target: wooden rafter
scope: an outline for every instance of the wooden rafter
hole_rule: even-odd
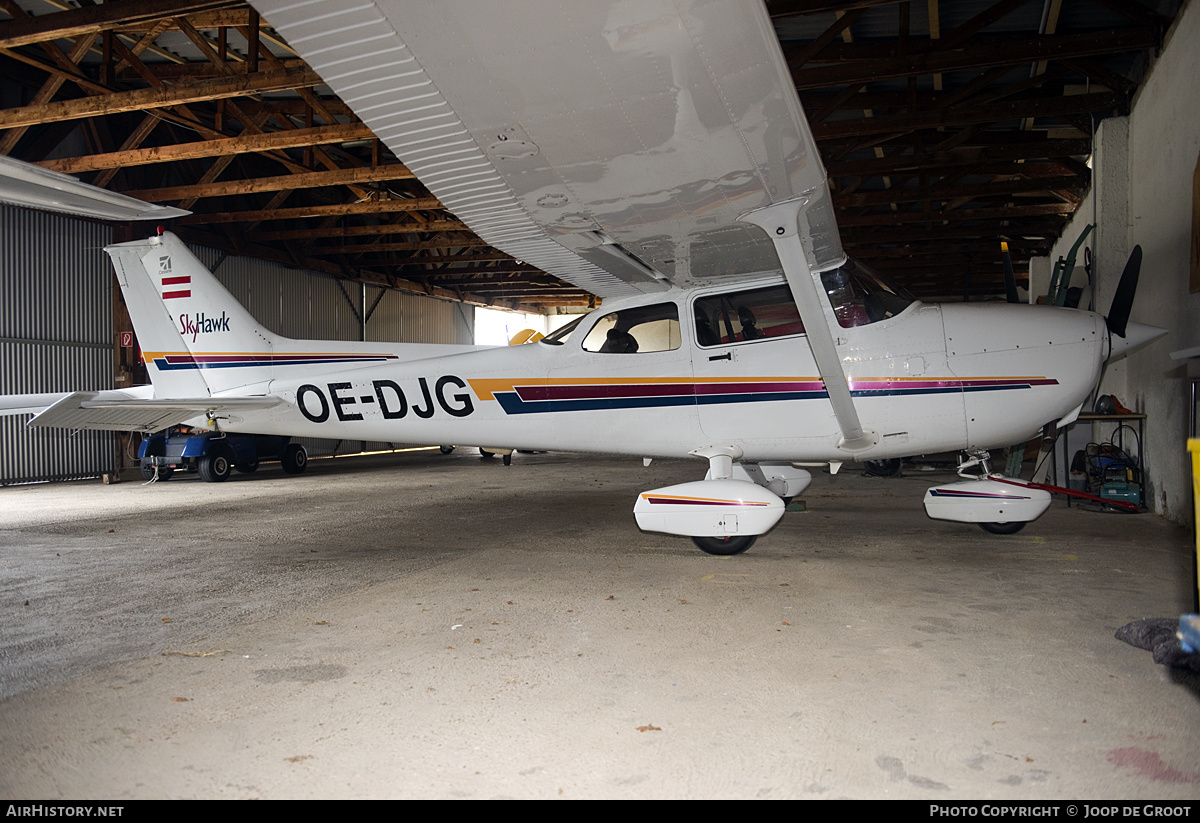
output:
[[[273,191],[398,180],[413,179],[413,174],[401,164],[391,164],[386,166],[349,169],[339,169],[332,171],[299,173],[269,177],[129,191],[125,193],[133,197],[151,202],[158,202]]]
[[[864,9],[897,4],[908,0],[844,0],[840,2],[836,0],[767,0],[767,9],[770,16],[775,19],[854,9]]]
[[[0,47],[8,48],[122,28],[191,12],[239,5],[238,0],[138,0],[138,2],[122,2],[83,6],[77,9],[0,23]]]
[[[484,252],[435,255],[412,256],[404,258],[391,258],[385,262],[392,264],[418,265],[425,264],[438,266],[465,263],[493,262],[497,261],[514,262],[513,256],[499,251],[482,251]],[[314,256],[364,255],[369,254],[390,254],[408,249],[396,248],[411,245],[406,243],[380,243],[378,244],[361,244],[338,246],[308,247],[305,251]],[[364,260],[363,265],[378,265],[379,261]],[[523,267],[515,271],[535,270]]]
[[[388,199],[382,198],[350,203],[325,205],[317,204],[287,208],[274,208],[237,212],[197,213],[181,219],[180,224],[256,223],[265,221],[337,216],[381,214],[422,210],[443,210],[441,203],[431,196],[411,199]],[[459,245],[483,244],[481,240],[469,241],[458,241]]]
[[[948,210],[909,212],[890,212],[855,216],[839,215],[838,222],[840,227],[877,226],[926,223],[935,224],[946,222],[952,223],[979,220],[1009,219],[1023,217],[1068,215],[1074,212],[1076,206],[1062,203],[1044,204],[997,208],[984,208],[968,210]]]
[[[347,237],[413,233],[455,231],[468,231],[466,225],[456,220],[431,220],[424,223],[411,223],[346,227],[329,227],[300,230],[286,230],[254,233],[253,237],[256,241],[297,240],[307,240],[319,237]]]
[[[98,116],[138,110],[144,110],[272,91],[278,91],[318,85],[323,81],[311,69],[261,72],[256,75],[238,75],[211,80],[183,81],[170,86],[112,93],[107,95],[0,110],[0,129],[33,125],[41,123]]]
[[[996,122],[1027,117],[1060,117],[1097,111],[1124,111],[1128,105],[1124,95],[1108,92],[1100,93],[1006,101],[977,106],[962,105],[937,111],[894,114],[850,120],[840,120],[818,124],[812,129],[818,141],[870,135],[883,135],[892,132]]]
[[[66,77],[59,74],[51,74],[31,101],[31,105],[44,105],[52,100],[55,95],[66,81]],[[88,50],[94,40],[94,35],[88,33],[79,36],[66,57],[76,64]],[[24,134],[28,127],[19,127],[7,131],[0,139],[0,154],[8,154]]]
[[[1045,140],[1043,146],[1031,145],[996,145],[943,152],[896,151],[879,158],[832,162],[827,164],[827,170],[831,176],[852,175],[880,175],[908,171],[920,171],[937,176],[953,167],[991,162],[1008,162],[1015,166],[1015,161],[1059,160],[1087,155],[1091,149],[1090,138]]]
[[[1087,180],[1075,176],[1025,180],[1006,180],[950,186],[940,185],[905,188],[893,187],[871,192],[848,195],[834,195],[835,207],[846,208],[914,202],[942,202],[964,198],[968,200],[995,195],[1051,191],[1057,189],[1085,188]]]
[[[792,76],[798,89],[802,90],[876,80],[1031,63],[1041,60],[1061,59],[1135,51],[1155,47],[1159,36],[1153,30],[1129,28],[1106,32],[1035,37],[1023,36],[1006,36],[989,39],[987,45],[981,44],[972,48],[947,51],[926,51],[915,53],[906,58],[882,56],[873,58],[848,60],[820,67],[794,70]]]
[[[369,128],[359,123],[326,126],[290,131],[243,135],[238,137],[202,141],[143,149],[126,150],[111,153],[42,161],[40,165],[58,171],[72,173],[176,161],[181,160],[253,152],[262,152],[368,138],[373,136]]]

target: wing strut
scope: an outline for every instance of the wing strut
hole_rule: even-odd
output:
[[[803,196],[751,211],[739,217],[739,221],[755,224],[762,228],[772,240],[786,278],[804,324],[808,340],[842,434],[837,446],[841,451],[856,452],[870,448],[878,442],[877,433],[862,428],[834,340],[833,317],[823,310],[824,297],[810,266],[799,231],[801,212],[811,203],[811,197]]]

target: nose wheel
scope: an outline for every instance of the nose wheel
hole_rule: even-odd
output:
[[[995,535],[1010,535],[1015,534],[1023,529],[1026,524],[1023,520],[1003,523],[995,522],[982,522],[978,524],[983,530]]]
[[[692,537],[694,544],[706,553],[719,556],[729,556],[739,554],[749,549],[757,539],[757,535],[739,535],[724,537]]]

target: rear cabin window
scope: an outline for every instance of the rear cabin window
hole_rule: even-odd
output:
[[[804,327],[788,286],[784,283],[776,286],[703,297],[693,303],[697,342],[702,346],[713,346],[800,334],[804,334]]]
[[[583,341],[583,349],[590,352],[626,354],[671,351],[680,348],[681,339],[678,308],[675,303],[664,303],[623,310],[606,315],[596,323]]]

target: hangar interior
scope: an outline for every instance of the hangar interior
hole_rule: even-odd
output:
[[[291,489],[268,478],[197,492],[193,482],[128,499],[27,482],[98,477],[132,465],[130,436],[25,429],[23,418],[0,417],[1,531],[20,547],[7,620],[19,629],[1,651],[6,744],[0,788],[7,796],[336,796],[885,797],[1196,797],[1196,677],[1158,670],[1143,652],[1108,645],[1115,625],[1191,608],[1194,575],[1189,573],[1191,373],[1171,352],[1200,347],[1200,49],[1200,10],[1194,0],[858,0],[777,0],[766,4],[825,162],[845,247],[928,301],[1003,300],[1003,239],[1031,303],[1044,293],[1049,269],[1093,223],[1091,271],[1075,273],[1086,303],[1104,310],[1134,244],[1146,255],[1133,319],[1170,328],[1170,335],[1106,370],[1101,390],[1146,416],[1146,514],[1119,523],[1055,507],[1040,532],[1014,547],[928,525],[923,515],[877,508],[919,484],[884,487],[831,476],[816,502],[847,504],[841,514],[808,513],[775,534],[776,546],[750,571],[682,549],[633,528],[624,495],[647,482],[616,461],[597,460],[587,481],[560,456],[529,456],[523,479],[472,478],[464,455],[364,465],[364,480],[332,467]],[[288,337],[469,344],[474,305],[557,315],[596,307],[598,298],[487,245],[446,211],[250,5],[229,0],[0,1],[0,152],[111,190],[194,212],[168,224],[264,326]],[[0,205],[0,394],[122,387],[145,381],[104,246],[148,231]],[[402,497],[427,512],[405,524],[406,551],[387,556],[373,547],[392,526],[377,507]],[[160,548],[146,598],[118,617],[104,599]],[[202,564],[204,530],[224,544],[260,542],[266,555]],[[298,727],[327,714],[331,728],[302,739],[252,717],[283,717]],[[399,444],[306,441],[314,455],[367,451]],[[94,736],[38,747],[62,718]],[[810,656],[772,642],[803,622]],[[418,650],[408,659],[373,648],[389,632]],[[541,500],[553,484],[536,537],[521,496]],[[107,569],[81,560],[98,543],[120,550]],[[389,691],[366,699],[346,684],[387,680]],[[464,707],[486,692],[503,713]],[[652,467],[663,483],[696,467]],[[395,746],[371,738],[372,723],[395,733]],[[719,771],[698,755],[708,750],[730,756]],[[293,565],[302,548],[329,566]],[[353,639],[316,637],[331,622]],[[171,611],[150,595],[195,603]],[[135,639],[104,637],[109,620]],[[572,763],[535,755],[559,746]],[[82,564],[72,572],[54,564],[64,554]],[[679,674],[702,660],[704,680]],[[59,611],[30,618],[40,599]],[[552,726],[579,717],[573,736]],[[596,615],[615,596],[621,614]],[[162,518],[150,537],[141,517]],[[510,612],[535,602],[523,623]],[[428,543],[441,531],[453,549]],[[723,636],[722,615],[740,626]]]

